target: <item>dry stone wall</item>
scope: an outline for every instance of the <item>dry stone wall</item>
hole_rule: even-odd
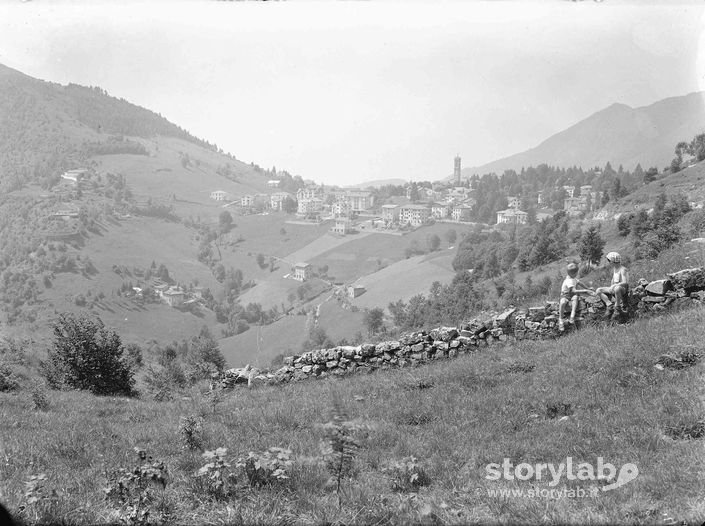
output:
[[[352,346],[338,346],[328,349],[313,350],[284,358],[284,366],[274,371],[262,370],[249,366],[227,370],[220,380],[223,387],[229,388],[239,385],[273,384],[342,375],[382,368],[413,366],[432,361],[450,359],[462,354],[472,353],[485,346],[516,340],[557,338],[565,333],[558,328],[558,302],[548,302],[544,305],[526,308],[510,308],[501,313],[474,318],[458,327],[441,327],[428,331],[412,332],[396,340]],[[690,268],[671,274],[664,279],[651,282],[642,279],[631,291],[628,308],[631,316],[639,316],[666,310],[673,305],[705,302],[705,268]],[[581,298],[578,326],[582,324],[594,324],[602,322],[605,314],[604,304],[596,297]]]

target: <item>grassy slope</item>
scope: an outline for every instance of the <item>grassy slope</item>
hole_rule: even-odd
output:
[[[281,523],[282,519],[306,523],[334,522],[368,524],[505,522],[512,523],[655,523],[667,517],[694,523],[702,520],[705,464],[701,440],[674,440],[667,429],[695,425],[704,419],[703,363],[683,370],[656,370],[653,364],[660,354],[699,347],[705,336],[705,309],[695,309],[619,327],[585,329],[554,342],[525,342],[512,346],[480,349],[477,353],[419,368],[287,385],[279,388],[241,389],[226,396],[214,415],[198,388],[186,398],[164,403],[93,396],[71,392],[53,394],[48,412],[28,411],[27,391],[0,395],[0,417],[11,424],[0,427],[3,461],[0,465],[0,496],[15,512],[23,500],[24,482],[33,474],[46,473],[47,487],[60,489],[60,501],[44,520],[101,523],[117,520],[101,494],[105,470],[129,466],[135,445],[167,463],[172,479],[162,502],[178,523],[233,522]],[[210,501],[193,481],[192,473],[206,461],[180,447],[179,417],[191,414],[204,416],[204,448],[228,447],[228,458],[273,446],[291,447],[298,462],[286,488],[243,489],[227,503]],[[485,478],[485,466],[492,462],[562,463],[568,457],[595,465],[598,456],[618,467],[628,462],[638,465],[639,477],[622,487],[588,499],[550,499],[489,496],[487,490],[548,488],[545,480],[491,482]],[[325,469],[316,463],[321,433],[316,424],[327,421],[333,397],[338,397],[347,413],[373,426],[356,459],[356,477],[343,483],[342,508],[326,482]],[[382,469],[387,461],[415,455],[432,480],[414,499],[393,492]],[[569,404],[568,419],[551,418],[549,408]],[[564,477],[558,487],[588,487],[590,482],[568,481]],[[30,506],[28,516],[40,509]]]
[[[676,173],[657,180],[641,187],[631,194],[620,200],[618,206],[610,206],[610,210],[621,211],[644,207],[650,208],[653,204],[655,196],[664,191],[667,195],[683,194],[692,202],[705,203],[705,163],[701,162]]]
[[[447,250],[427,255],[411,257],[397,262],[376,272],[361,278],[356,282],[366,287],[366,293],[351,301],[355,305],[362,308],[386,307],[390,301],[400,299],[407,301],[411,297],[419,293],[427,294],[433,282],[438,281],[445,285],[451,281],[455,273],[452,267],[452,262],[455,252]],[[403,279],[398,278],[403,275]]]

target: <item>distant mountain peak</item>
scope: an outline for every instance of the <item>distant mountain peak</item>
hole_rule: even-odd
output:
[[[504,170],[511,169],[519,171],[522,167],[537,166],[543,163],[553,166],[564,167],[580,166],[584,168],[603,166],[609,161],[613,166],[623,165],[629,171],[637,165],[663,167],[672,160],[674,146],[680,141],[690,141],[695,134],[705,132],[705,92],[694,92],[686,95],[667,98],[642,107],[634,108],[622,103],[614,103],[542,141],[534,148],[476,167],[462,169],[464,175],[493,173],[501,174]]]

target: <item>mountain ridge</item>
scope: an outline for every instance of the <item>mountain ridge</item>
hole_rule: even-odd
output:
[[[579,166],[586,169],[596,166],[603,167],[608,161],[615,167],[621,164],[626,170],[631,170],[639,163],[644,169],[649,166],[664,167],[673,157],[675,144],[682,140],[689,140],[698,133],[705,131],[705,92],[692,92],[686,95],[669,97],[645,106],[634,108],[622,103],[614,103],[542,141],[536,147],[477,166],[462,169],[463,176],[493,172],[500,173],[508,169],[519,171],[522,167],[535,166],[543,163],[563,167]]]

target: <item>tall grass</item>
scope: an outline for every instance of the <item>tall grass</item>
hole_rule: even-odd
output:
[[[51,392],[51,403],[45,411],[32,410],[25,391],[0,393],[0,499],[28,522],[86,524],[116,522],[117,512],[102,492],[107,472],[132,465],[135,446],[146,451],[166,464],[171,478],[160,502],[160,515],[181,524],[286,523],[406,524],[411,523],[653,523],[668,518],[689,523],[702,521],[705,489],[703,439],[688,433],[704,421],[702,363],[680,369],[654,368],[659,356],[688,348],[702,354],[705,337],[705,309],[694,309],[618,327],[587,328],[550,342],[525,341],[418,368],[226,392],[214,413],[203,382],[179,398],[166,402],[95,396],[80,392]],[[592,499],[554,499],[489,496],[488,490],[542,488],[546,481],[493,481],[486,479],[486,465],[508,458],[514,463],[562,463],[569,456],[577,462],[595,463],[598,456],[618,467],[628,462],[637,464],[640,476],[630,483]],[[213,499],[200,490],[194,474],[204,463],[198,450],[184,448],[182,416],[200,421],[199,445],[203,450],[228,449],[228,462],[274,446],[292,450],[291,476],[277,485],[241,486],[225,499]],[[370,433],[355,452],[355,468],[336,494],[320,452],[321,424],[330,421],[332,386],[350,420],[370,422]],[[412,456],[423,468],[426,484],[400,491],[399,474],[391,475],[388,466],[408,464]],[[42,473],[48,496],[55,489],[57,497],[40,510],[25,497],[25,482]],[[563,486],[574,487],[579,481],[562,480]]]

